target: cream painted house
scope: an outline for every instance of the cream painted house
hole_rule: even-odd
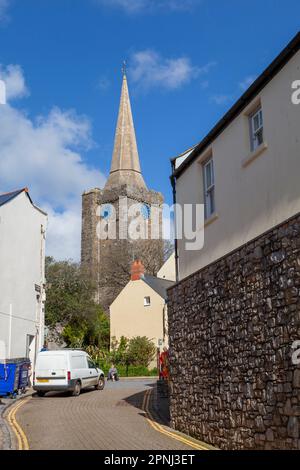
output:
[[[174,195],[178,204],[205,204],[204,248],[197,251],[186,250],[185,239],[177,240],[177,249],[179,280],[183,279],[300,212],[300,106],[299,101],[300,89],[300,35],[299,33],[266,70],[243,95],[205,138],[196,146],[172,161]]]
[[[175,253],[172,253],[171,255],[166,261],[158,272],[157,275],[158,278],[169,280],[175,282],[176,278],[175,267]]]
[[[47,224],[47,215],[33,203],[26,188],[6,194],[0,195],[0,360],[7,359],[29,357],[34,365],[36,353],[42,348],[44,340],[45,264],[45,236]]]
[[[130,339],[137,336],[146,337],[152,340],[155,346],[161,350],[168,345],[167,318],[167,289],[175,283],[171,280],[163,279],[145,274],[143,264],[139,261],[135,261],[132,266],[132,272],[131,279],[111,305],[110,308],[110,315],[111,345],[115,339],[119,341],[122,336]],[[150,367],[156,367],[156,360],[154,360]],[[174,278],[174,268],[171,274]],[[166,269],[170,273],[170,266]]]

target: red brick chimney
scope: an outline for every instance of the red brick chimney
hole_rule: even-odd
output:
[[[137,281],[141,279],[145,272],[145,269],[141,261],[142,260],[135,260],[132,265],[131,270],[131,280],[133,281]]]

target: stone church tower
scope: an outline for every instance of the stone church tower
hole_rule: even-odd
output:
[[[84,192],[82,196],[82,240],[81,259],[83,267],[87,269],[95,283],[97,290],[97,300],[107,312],[110,305],[130,279],[130,267],[134,259],[141,259],[148,273],[155,275],[163,263],[162,212],[163,196],[159,193],[147,189],[141,170],[133,120],[126,76],[124,72],[118,120],[117,125],[110,174],[104,189],[94,189]],[[134,220],[139,226],[136,231],[144,234],[143,239],[128,237],[127,227]]]

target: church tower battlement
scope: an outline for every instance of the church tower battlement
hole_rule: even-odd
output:
[[[110,173],[104,189],[97,188],[84,192],[82,196],[82,226],[81,259],[83,267],[87,269],[95,283],[97,300],[107,312],[113,301],[125,286],[130,278],[130,269],[133,260],[139,258],[143,263],[147,273],[155,275],[163,263],[162,212],[163,194],[148,189],[142,175],[128,88],[125,70],[123,74],[121,97]],[[133,205],[140,208],[140,215],[144,218],[147,234],[146,239],[125,239],[119,236],[120,232],[119,228],[123,221],[124,214],[120,211],[119,200],[125,198],[128,209]],[[105,208],[113,206],[116,217],[116,240],[97,236],[98,223],[105,219],[109,219],[109,211]],[[158,211],[158,225],[159,239],[151,239],[151,213],[154,209]],[[111,222],[107,220],[107,225]]]

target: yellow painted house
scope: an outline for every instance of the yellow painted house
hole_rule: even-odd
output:
[[[152,340],[156,347],[161,350],[168,345],[167,318],[167,289],[174,284],[173,280],[169,280],[145,274],[144,267],[140,261],[135,261],[132,266],[131,279],[111,305],[110,310],[111,344],[115,340],[119,340],[123,336],[129,339],[138,336],[145,336]],[[156,360],[150,365],[156,367]],[[168,272],[172,271],[168,265]]]

